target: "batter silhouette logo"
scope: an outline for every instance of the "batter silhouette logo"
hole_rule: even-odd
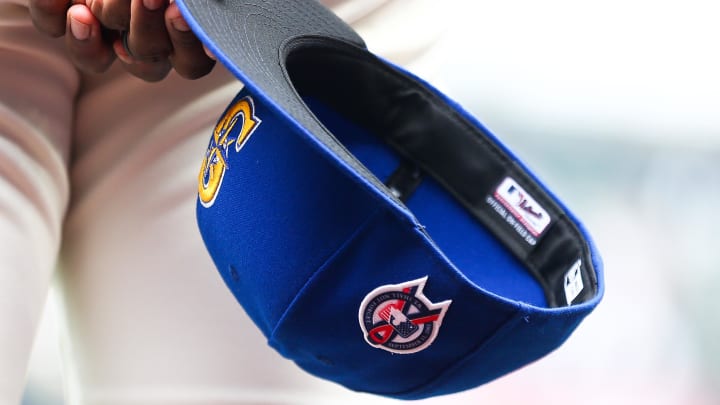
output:
[[[201,204],[208,209],[213,205],[222,185],[224,176],[229,167],[228,162],[231,151],[239,152],[262,121],[255,114],[254,102],[251,97],[247,96],[234,103],[225,113],[216,126],[203,160],[198,178],[198,193]]]
[[[422,292],[429,277],[424,277],[419,279],[400,284],[382,286],[369,293],[362,302],[359,312],[359,321],[367,343],[374,347],[398,354],[409,354],[418,352],[423,350],[432,344],[438,335],[443,319],[452,301],[448,300],[433,304]]]

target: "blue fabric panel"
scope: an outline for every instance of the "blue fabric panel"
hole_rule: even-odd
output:
[[[489,291],[507,298],[542,307],[547,306],[543,288],[535,279],[507,249],[436,182],[430,178],[426,178],[407,204],[410,209],[417,217],[422,225],[427,226],[427,232],[463,275],[480,287]]]
[[[531,307],[524,307],[512,320],[504,325],[492,338],[478,345],[477,349],[466,356],[451,368],[445,371],[435,380],[414,391],[395,396],[404,399],[419,399],[431,396],[448,394],[473,388],[509,373],[525,365],[541,358],[553,351],[565,341],[589,312],[585,309],[541,311]]]
[[[518,312],[519,306],[482,292],[469,283],[437,252],[432,244],[411,222],[384,209],[364,226],[315,276],[298,297],[271,338],[270,344],[286,357],[294,359],[303,369],[320,377],[338,382],[352,389],[392,396],[401,395],[435,379],[455,364],[461,361],[480,344],[488,339]],[[424,294],[434,303],[452,299],[436,339],[428,348],[413,354],[395,354],[373,347],[366,342],[357,316],[364,297],[377,287],[411,281],[428,275]],[[482,370],[483,375],[492,376],[497,372],[491,367]]]
[[[328,156],[320,152],[286,126],[287,121],[275,118],[270,110],[255,102],[255,115],[263,121],[238,153],[231,144],[227,159],[228,166],[218,197],[209,209],[198,203],[197,216],[199,227],[207,248],[226,283],[251,317],[267,335],[291,301],[309,278],[376,208],[378,201],[331,163]],[[244,91],[238,95],[237,100],[247,95]],[[234,132],[238,131],[241,125],[235,125]]]

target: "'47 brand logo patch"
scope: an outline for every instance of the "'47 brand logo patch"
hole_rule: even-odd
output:
[[[428,279],[428,277],[400,284],[382,286],[369,293],[362,302],[359,312],[359,321],[367,342],[372,346],[391,352],[401,354],[407,354],[419,352],[431,345],[437,336],[445,314],[452,301],[448,300],[438,303],[433,303],[421,293]]]

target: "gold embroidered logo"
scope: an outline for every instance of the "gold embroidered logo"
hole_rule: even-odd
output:
[[[241,99],[231,106],[216,126],[203,160],[198,178],[198,191],[201,204],[206,208],[213,205],[221,187],[225,173],[229,169],[228,160],[230,150],[240,151],[255,130],[263,122],[255,114],[253,99],[248,96]],[[241,128],[234,135],[233,129],[237,126]]]

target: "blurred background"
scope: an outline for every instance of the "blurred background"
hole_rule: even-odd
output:
[[[716,297],[720,284],[720,109],[719,5],[711,1],[528,1],[396,0],[389,5],[405,11],[411,3],[425,3],[419,12],[401,11],[402,18],[414,22],[400,32],[392,25],[376,26],[367,40],[371,48],[379,52],[400,50],[405,40],[423,35],[434,44],[418,58],[395,52],[394,58],[428,79],[469,109],[535,170],[587,225],[598,245],[605,262],[607,290],[604,300],[561,349],[536,363],[476,390],[448,397],[448,403],[521,404],[720,404],[720,300]],[[33,356],[24,405],[59,405],[63,403],[56,319],[51,297]],[[369,18],[365,25],[381,24]]]

